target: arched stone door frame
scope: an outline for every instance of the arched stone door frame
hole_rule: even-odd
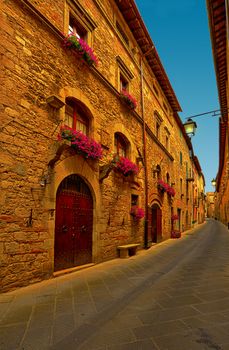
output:
[[[94,161],[90,161],[86,160],[82,157],[78,155],[74,155],[66,158],[56,163],[53,169],[53,178],[50,184],[47,185],[46,190],[46,208],[54,213],[50,219],[48,223],[48,229],[50,238],[52,266],[52,271],[54,271],[54,250],[55,228],[56,202],[56,197],[59,186],[61,183],[67,176],[76,174],[82,178],[85,182],[89,188],[92,196],[93,202],[93,220],[92,243],[92,262],[97,262],[99,254],[99,246],[98,242],[99,236],[99,225],[100,205],[101,201],[100,196],[100,190],[98,178],[98,171],[96,171]],[[94,167],[90,166],[94,163]],[[92,162],[92,164],[88,163]]]
[[[162,206],[159,200],[154,200],[149,207],[148,218],[148,223],[149,221],[148,228],[148,240],[152,242],[153,243],[157,243],[161,241],[162,239]]]

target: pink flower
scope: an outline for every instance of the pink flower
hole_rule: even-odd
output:
[[[63,43],[64,48],[69,49],[81,56],[83,60],[84,60],[90,65],[94,64],[96,65],[98,64],[98,60],[92,48],[81,38],[77,38],[75,34],[73,33],[71,33],[65,37]]]
[[[60,134],[58,135],[58,139],[59,141],[65,139],[66,139],[72,142],[71,143],[72,147],[76,149],[76,151],[84,156],[84,157],[92,159],[98,159],[102,158],[102,149],[101,145],[96,142],[95,140],[91,139],[85,135],[80,131],[71,129],[70,127],[66,126],[62,126],[60,129]]]
[[[130,213],[136,220],[140,220],[140,219],[144,218],[145,214],[144,210],[143,209],[138,207],[139,206],[132,206],[131,209]]]
[[[136,175],[139,171],[137,165],[132,162],[127,158],[123,157],[120,157],[116,165],[116,168],[120,171],[126,176],[131,175],[129,174],[134,174]]]
[[[131,109],[135,109],[137,105],[137,103],[136,99],[132,96],[125,90],[123,89],[120,94],[121,98],[128,104]]]

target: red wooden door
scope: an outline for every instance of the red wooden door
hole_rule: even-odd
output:
[[[76,175],[71,175],[62,182],[57,192],[56,205],[55,241],[54,266],[55,271],[89,263],[92,261],[92,239],[93,217],[93,201],[88,187],[80,177]]]
[[[157,228],[157,241],[161,241],[162,239],[162,212],[160,208],[158,206],[157,208],[157,217],[156,222],[157,220],[156,224]]]
[[[154,206],[153,204],[151,211],[152,209],[152,242],[157,242],[161,240],[162,238],[162,212],[160,208],[156,203]]]

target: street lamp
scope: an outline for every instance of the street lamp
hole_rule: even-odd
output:
[[[216,179],[214,177],[211,182],[212,186],[215,187],[216,185]]]
[[[205,112],[200,114],[189,116],[191,117],[186,118],[187,120],[183,125],[188,136],[190,137],[195,135],[195,132],[197,128],[197,124],[191,119],[194,118],[205,115],[210,114],[213,116],[221,116],[228,113],[229,109],[229,108],[224,108],[226,109],[212,110],[214,111]]]
[[[197,125],[195,121],[194,121],[190,118],[188,118],[187,122],[183,124],[186,132],[189,137],[194,136],[195,134],[196,128],[197,130]]]

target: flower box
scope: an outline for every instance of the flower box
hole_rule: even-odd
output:
[[[171,218],[172,221],[175,221],[179,219],[178,215],[177,214],[173,214]]]
[[[158,188],[161,193],[167,192],[170,197],[174,197],[175,195],[175,191],[173,187],[172,187],[168,184],[162,180],[160,179],[158,182]]]
[[[98,64],[98,60],[93,50],[83,39],[79,38],[78,39],[74,33],[71,33],[65,37],[63,43],[63,47],[67,49],[76,54],[80,57],[90,66],[94,64],[96,65]]]
[[[102,158],[102,149],[101,145],[94,140],[88,137],[81,132],[82,131],[74,130],[67,126],[62,126],[58,135],[58,139],[59,141],[63,140],[67,140],[71,142],[71,147],[75,149],[77,153],[82,155],[86,158],[93,159],[98,159]]]
[[[123,157],[119,157],[116,164],[116,169],[124,175],[124,176],[135,175],[139,172],[139,170],[136,164],[135,164],[127,158]]]
[[[159,180],[158,183],[158,190],[162,193],[167,192],[168,187],[169,185],[162,180]]]
[[[139,220],[143,218],[144,218],[145,214],[143,209],[137,206],[132,206],[131,209],[130,213],[133,217],[135,220]]]
[[[129,94],[126,90],[122,90],[120,94],[121,99],[127,104],[130,109],[135,109],[137,105],[137,102],[135,98]]]

